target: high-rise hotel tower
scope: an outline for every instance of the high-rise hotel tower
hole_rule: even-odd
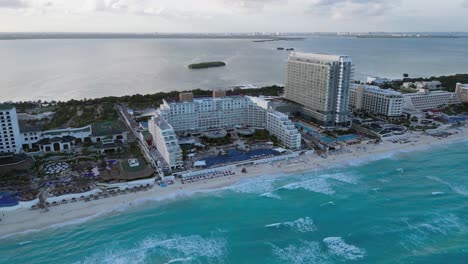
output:
[[[0,104],[0,156],[9,153],[19,153],[22,147],[21,140],[16,110],[14,106],[4,104]]]
[[[330,55],[294,52],[290,54],[287,69],[287,76],[285,94],[285,98],[302,105],[302,113],[310,117],[319,124],[330,127],[341,126],[347,126],[351,123],[348,115],[349,87],[353,72],[352,67],[352,59],[348,56]]]

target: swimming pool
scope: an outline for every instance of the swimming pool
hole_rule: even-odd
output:
[[[307,132],[315,134],[319,134],[320,133],[316,131],[310,127],[306,126],[301,123],[295,122],[297,123],[294,123],[297,128],[301,128]]]
[[[217,165],[243,161],[256,158],[262,158],[273,155],[274,156],[280,155],[280,153],[274,150],[270,149],[259,149],[253,150],[249,152],[244,152],[234,149],[230,149],[232,150],[228,150],[226,155],[218,156],[212,156],[198,160],[200,161],[204,160],[206,163],[206,167],[211,167]]]
[[[322,137],[319,139],[323,142],[328,143],[336,141],[332,138],[328,137]]]
[[[351,134],[347,135],[339,136],[337,138],[338,141],[346,142],[347,141],[356,140],[360,138],[360,136],[355,134]]]

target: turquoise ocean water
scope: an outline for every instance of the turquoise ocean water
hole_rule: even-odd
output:
[[[285,177],[275,177],[270,175],[240,183],[228,188],[169,200],[148,202],[106,217],[60,228],[16,236],[0,240],[0,263],[422,263],[468,263],[468,142],[461,143],[421,152],[406,153],[375,161]]]

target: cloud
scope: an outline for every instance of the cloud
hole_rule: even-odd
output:
[[[462,4],[462,7],[468,8],[468,0],[463,0],[461,4]]]
[[[281,17],[289,17],[293,18],[302,17],[306,19],[323,18],[334,20],[340,20],[353,18],[357,16],[376,17],[383,17],[400,5],[403,0],[0,0],[0,8],[17,9],[20,13],[45,15],[50,14],[69,14],[93,16],[97,16],[101,13],[138,16],[147,16],[158,17],[170,20],[183,20],[192,19],[199,20],[209,18],[229,18],[234,19],[240,16],[245,15],[260,22],[262,18]],[[463,0],[468,7],[468,0]],[[263,25],[269,25],[266,21]]]
[[[401,4],[401,0],[311,0],[309,4],[308,9],[312,12],[316,14],[320,14],[329,16],[333,19],[345,19],[357,16],[380,16],[385,14]]]
[[[239,9],[256,11],[260,11],[264,9],[267,6],[274,4],[286,4],[290,1],[286,0],[245,0],[239,1],[227,0],[223,0],[225,3],[230,5]]]
[[[20,8],[24,6],[24,2],[20,0],[0,0],[0,8]]]

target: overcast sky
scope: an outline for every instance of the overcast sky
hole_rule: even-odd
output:
[[[279,32],[359,31],[468,31],[468,0],[293,0],[246,0],[242,1],[230,0],[0,0],[0,32],[30,32],[43,31],[68,32],[252,32],[256,31]]]

